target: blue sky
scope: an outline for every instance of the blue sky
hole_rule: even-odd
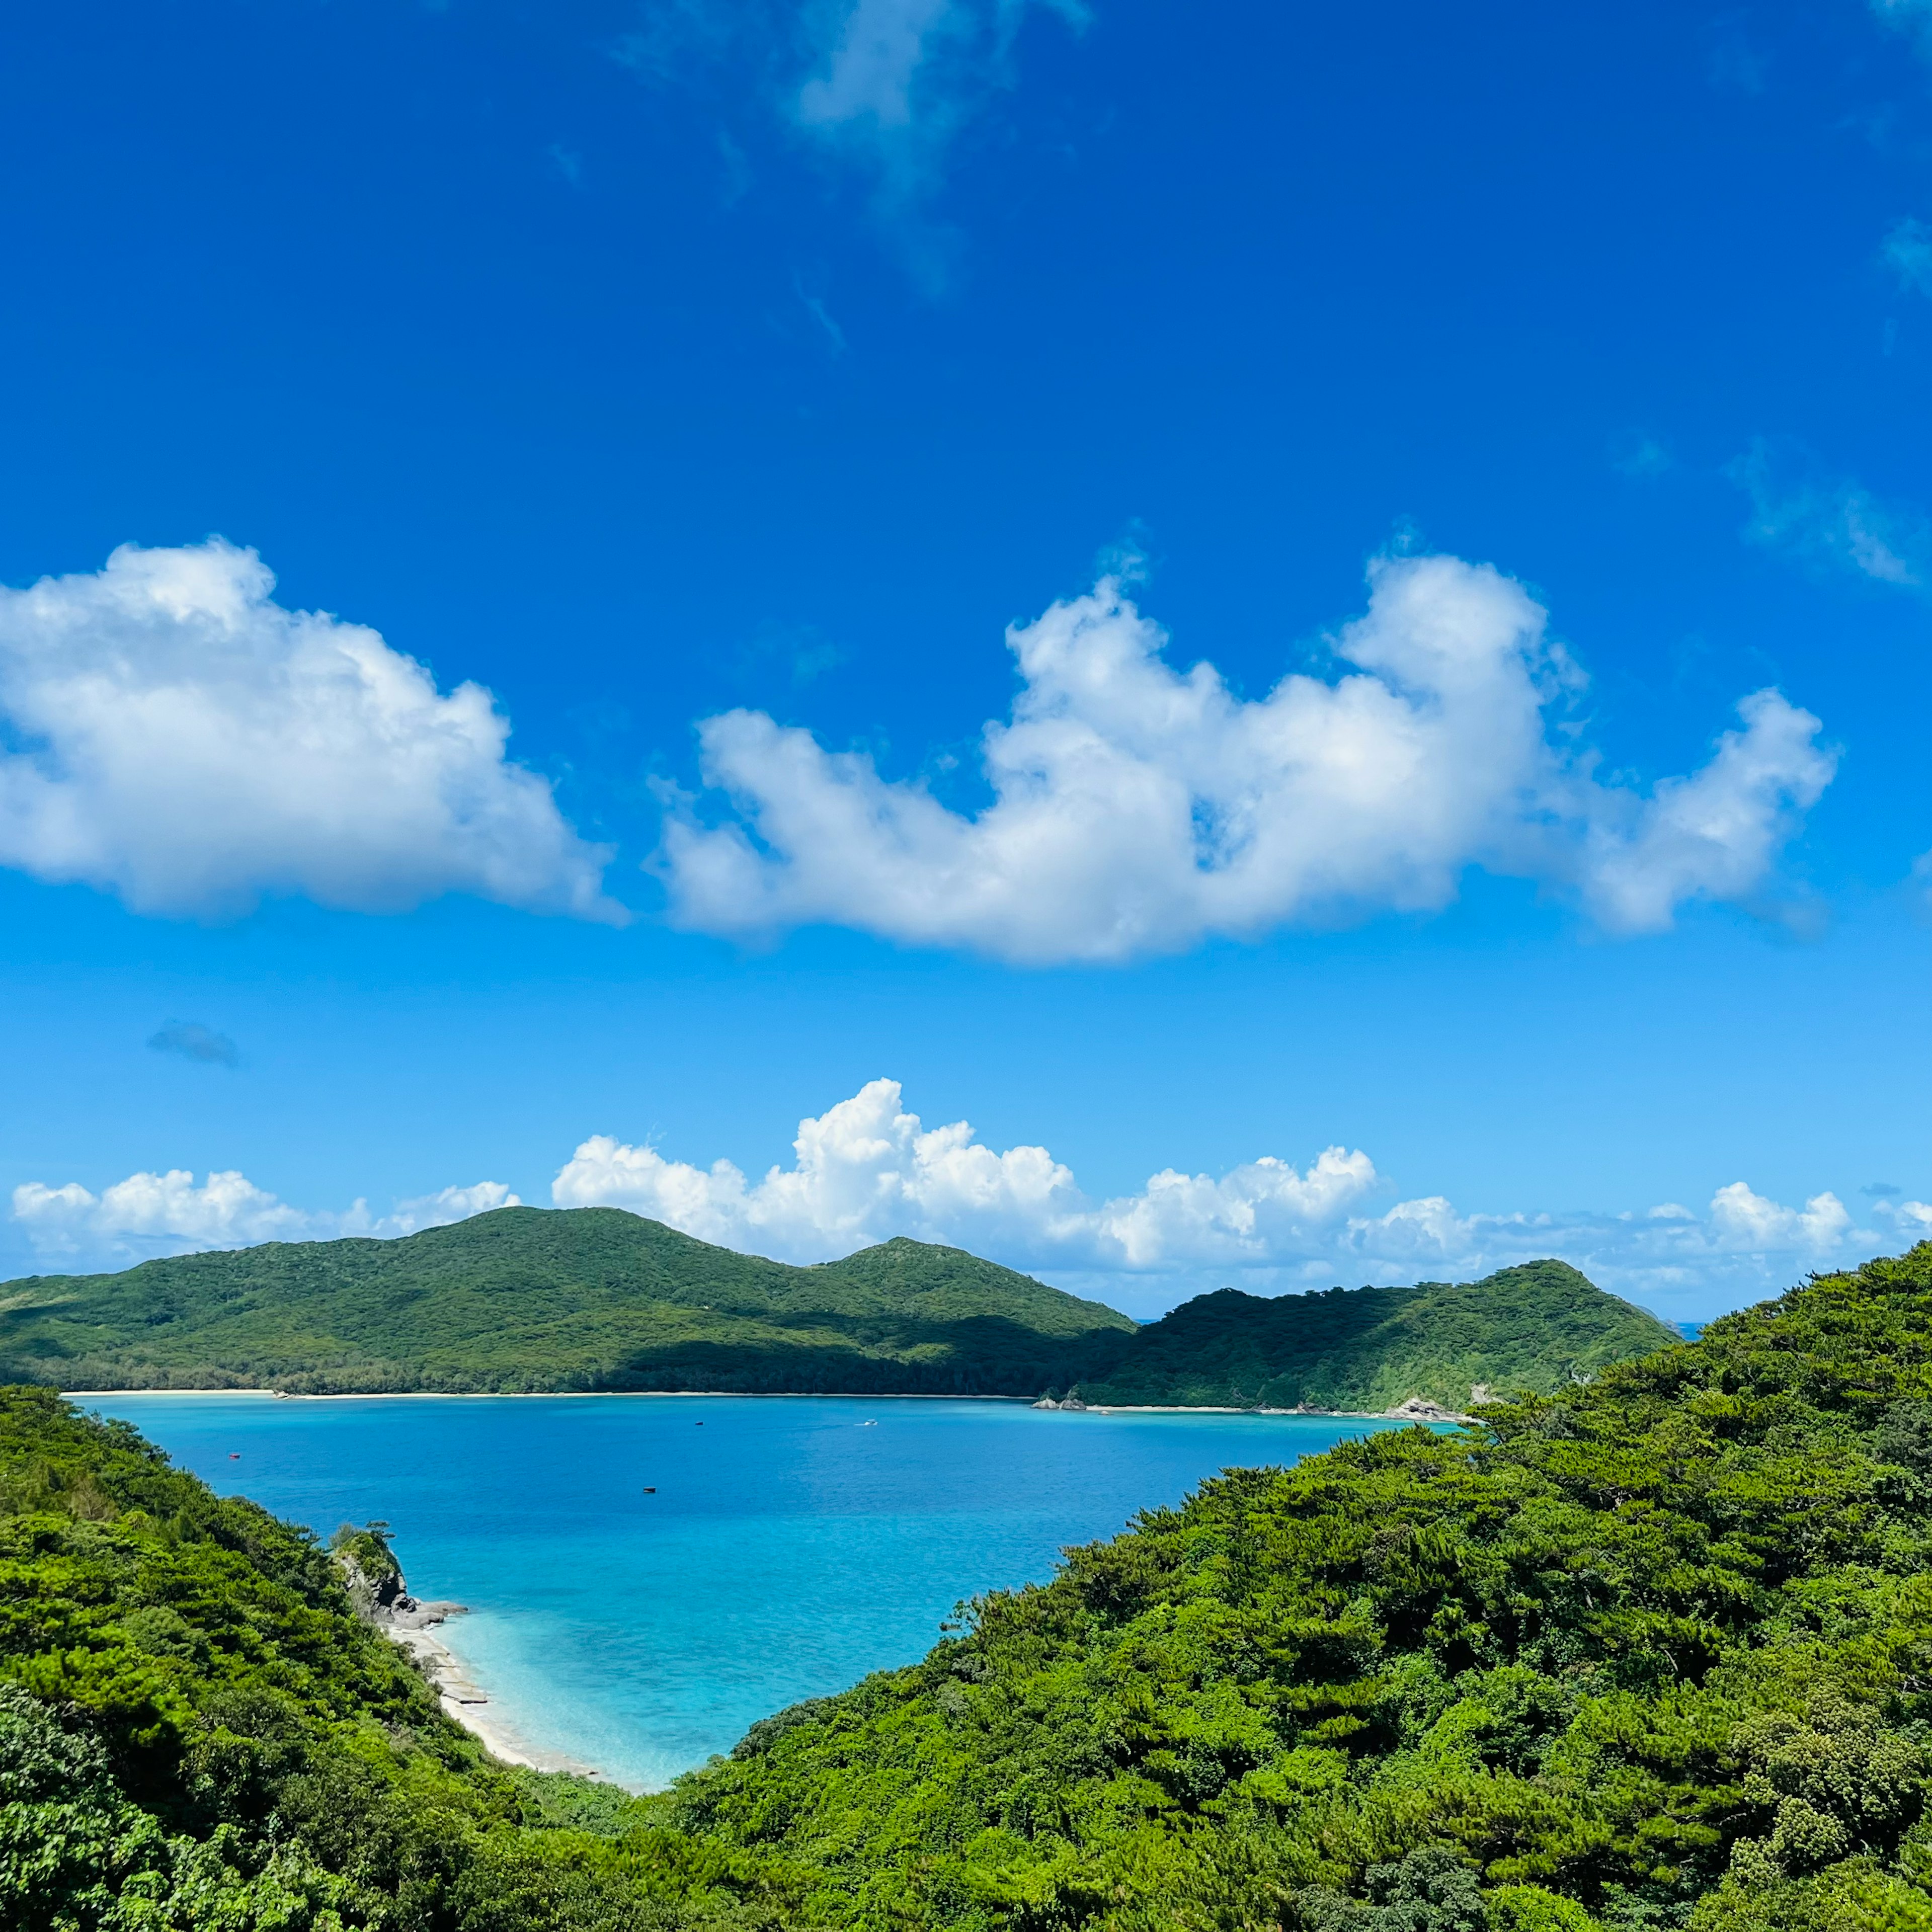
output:
[[[612,1201],[747,1249],[814,1259],[898,1231],[962,1242],[1149,1314],[1201,1288],[1443,1277],[1552,1251],[1675,1317],[1700,1316],[1932,1227],[1925,1090],[1932,548],[1932,4],[1183,9],[1136,0],[213,3],[18,14],[0,25],[6,294],[0,321],[0,866],[10,1102],[0,1115],[1,1261],[19,1273],[248,1240],[405,1228],[502,1201]]]

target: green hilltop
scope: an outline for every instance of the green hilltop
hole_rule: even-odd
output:
[[[1476,1282],[1330,1291],[1262,1298],[1228,1288],[1190,1300],[1135,1336],[1118,1360],[1079,1384],[1078,1396],[1090,1405],[1264,1407],[1377,1413],[1418,1397],[1455,1411],[1468,1407],[1474,1390],[1551,1393],[1572,1380],[1672,1345],[1681,1338],[1658,1318],[1600,1291],[1573,1267],[1549,1259],[1503,1270]]]
[[[802,1268],[738,1254],[620,1210],[508,1208],[399,1239],[284,1244],[154,1261],[115,1275],[35,1277],[0,1286],[0,1378],[82,1388],[255,1387],[305,1393],[658,1390],[1034,1395],[1095,1359],[1095,1346],[1133,1331],[1131,1318],[958,1250],[898,1238],[834,1263]]]
[[[924,1660],[762,1720],[735,1750],[651,1799],[499,1766],[448,1720],[399,1652],[356,1616],[349,1574],[310,1536],[175,1470],[128,1426],[86,1420],[46,1388],[0,1389],[0,1922],[29,1932],[1925,1932],[1932,1906],[1932,1243],[1714,1323],[1702,1336],[1448,1431],[1388,1430],[1286,1468],[1231,1471],[1113,1540],[1072,1550],[1050,1584],[976,1598]]]
[[[33,1277],[0,1286],[0,1378],[74,1388],[266,1387],[299,1394],[688,1390],[1032,1396],[1073,1388],[1089,1406],[1272,1406],[1379,1412],[1418,1397],[1454,1411],[1468,1406],[1472,1385],[1543,1392],[1676,1339],[1660,1322],[1602,1292],[1562,1262],[1540,1262],[1474,1282],[1260,1298],[1228,1290],[1197,1298],[1150,1326],[958,1250],[897,1238],[833,1263],[800,1268],[734,1252],[621,1210],[510,1208],[402,1238],[284,1244],[158,1260],[115,1274]]]

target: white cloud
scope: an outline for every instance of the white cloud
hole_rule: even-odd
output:
[[[192,1172],[176,1168],[164,1173],[138,1172],[95,1193],[76,1182],[55,1186],[32,1181],[14,1189],[13,1216],[38,1253],[102,1266],[122,1266],[158,1256],[245,1246],[269,1241],[320,1240],[351,1234],[389,1238],[449,1223],[500,1207],[522,1204],[505,1184],[488,1181],[398,1203],[391,1215],[374,1218],[362,1200],[340,1214],[300,1210],[256,1186],[238,1171],[212,1172],[198,1185]]]
[[[728,1160],[703,1169],[601,1135],[584,1141],[558,1174],[551,1192],[557,1206],[618,1205],[658,1219],[706,1240],[796,1260],[820,1260],[902,1232],[939,1239],[938,1229],[971,1229],[980,1239],[1010,1233],[1030,1239],[1060,1240],[1086,1210],[1068,1172],[1039,1148],[1021,1147],[998,1154],[977,1143],[964,1122],[925,1132],[917,1116],[901,1111],[898,1083],[878,1079],[820,1117],[800,1123],[792,1168],[773,1168],[755,1185]]]
[[[793,1162],[753,1180],[729,1160],[701,1167],[602,1135],[584,1142],[556,1178],[552,1199],[560,1207],[610,1204],[650,1216],[718,1244],[793,1262],[823,1262],[899,1234],[960,1246],[1144,1316],[1223,1284],[1264,1294],[1344,1283],[1473,1278],[1498,1268],[1552,1255],[1572,1262],[1603,1286],[1688,1319],[1779,1292],[1810,1268],[1845,1263],[1932,1234],[1932,1206],[1880,1202],[1863,1228],[1829,1192],[1790,1208],[1737,1181],[1718,1189],[1701,1215],[1672,1202],[1640,1212],[1464,1214],[1440,1195],[1379,1203],[1394,1191],[1365,1153],[1331,1146],[1302,1169],[1270,1155],[1216,1176],[1164,1169],[1135,1193],[1095,1201],[1044,1147],[986,1148],[964,1121],[928,1130],[904,1105],[898,1083],[880,1079],[798,1127]]]
[[[1768,548],[1781,550],[1815,567],[1850,571],[1871,580],[1903,589],[1924,589],[1932,572],[1932,529],[1916,511],[1885,505],[1852,480],[1825,478],[1802,450],[1760,438],[1726,472],[1752,500],[1752,516],[1744,530],[1747,540]]]
[[[1600,782],[1551,716],[1576,694],[1582,679],[1545,632],[1545,613],[1517,584],[1491,568],[1432,556],[1381,559],[1371,568],[1370,610],[1331,641],[1346,670],[1333,680],[1292,673],[1262,700],[1239,700],[1210,664],[1177,672],[1162,657],[1167,640],[1112,579],[1008,633],[1023,682],[1010,721],[985,727],[982,758],[994,802],[975,815],[949,809],[921,782],[885,779],[866,754],[826,752],[809,734],[748,710],[709,718],[699,725],[703,778],[731,808],[708,823],[695,800],[676,799],[654,866],[668,886],[674,920],[691,929],[750,936],[825,921],[917,944],[966,947],[1016,962],[1110,961],[1186,946],[1212,934],[1252,938],[1277,926],[1438,910],[1454,898],[1464,869],[1478,864],[1573,892],[1611,930],[1660,930],[1687,899],[1741,899],[1762,889],[1783,842],[1832,774],[1816,719],[1768,689],[1743,700],[1742,731],[1727,734],[1702,770],[1642,792]]]
[[[1220,1180],[1164,1170],[1136,1196],[1091,1204],[1077,1187],[1070,1170],[1037,1145],[992,1150],[964,1121],[928,1130],[902,1106],[899,1083],[880,1078],[818,1118],[800,1121],[790,1168],[774,1167],[755,1184],[728,1160],[703,1168],[601,1135],[585,1141],[558,1174],[551,1193],[557,1206],[616,1205],[664,1221],[705,1240],[804,1262],[826,1259],[897,1234],[1058,1259],[1086,1269],[1160,1268],[1178,1254],[1192,1261],[1264,1262],[1301,1230],[1333,1225],[1378,1184],[1366,1156],[1331,1147],[1303,1172],[1271,1156],[1238,1168]]]
[[[1742,1180],[1719,1188],[1711,1204],[1711,1225],[1715,1239],[1724,1247],[1744,1252],[1828,1251],[1844,1239],[1852,1226],[1850,1214],[1836,1196],[1827,1191],[1808,1199],[1802,1211],[1786,1207],[1758,1195]]]
[[[1095,1197],[1043,1146],[987,1147],[964,1120],[928,1128],[905,1106],[898,1082],[880,1079],[797,1126],[792,1160],[754,1180],[728,1160],[703,1167],[605,1135],[585,1139],[556,1175],[551,1197],[559,1208],[615,1205],[723,1246],[798,1263],[832,1259],[899,1234],[963,1247],[1141,1316],[1155,1315],[1193,1294],[1229,1284],[1263,1294],[1332,1286],[1472,1279],[1503,1266],[1551,1255],[1571,1262],[1602,1286],[1678,1318],[1701,1318],[1784,1289],[1812,1269],[1840,1266],[1932,1237],[1932,1204],[1877,1198],[1860,1227],[1837,1195],[1822,1190],[1792,1208],[1736,1180],[1718,1188],[1700,1212],[1672,1201],[1635,1212],[1465,1212],[1440,1194],[1403,1198],[1365,1152],[1331,1145],[1301,1166],[1267,1154],[1216,1175],[1166,1168],[1130,1193]],[[380,1218],[359,1201],[343,1213],[299,1210],[232,1172],[194,1174],[140,1173],[102,1190],[28,1183],[14,1190],[14,1218],[35,1250],[58,1266],[119,1267],[152,1256],[271,1241],[402,1235],[520,1202],[504,1184],[488,1181],[401,1202]]]
[[[263,895],[301,894],[331,907],[374,912],[400,910],[447,892],[470,892],[508,904],[601,919],[622,916],[599,888],[606,854],[583,842],[560,816],[546,782],[504,756],[508,727],[485,690],[470,682],[442,694],[427,670],[368,628],[275,604],[272,577],[254,553],[214,540],[178,549],[118,548],[100,573],[44,579],[24,591],[0,587],[0,711],[10,748],[0,755],[0,862],[51,881],[80,881],[114,891],[140,912],[208,916],[244,910]]]
[[[1693,776],[1660,781],[1649,799],[1598,788],[1597,816],[1589,822],[1582,883],[1583,896],[1602,923],[1613,932],[1654,932],[1668,928],[1678,904],[1700,896],[1720,902],[1746,902],[1772,872],[1780,850],[1796,831],[1798,815],[1819,797],[1833,773],[1835,755],[1815,744],[1820,721],[1768,688],[1745,698],[1737,707],[1745,729],[1721,734],[1712,759]]]
[[[451,1186],[427,1196],[397,1202],[390,1214],[374,1220],[368,1220],[364,1204],[359,1201],[344,1220],[344,1233],[364,1232],[381,1238],[408,1234],[427,1228],[449,1225],[500,1208],[524,1204],[506,1184],[484,1181],[467,1186]],[[347,1223],[358,1218],[367,1225],[352,1228]]]

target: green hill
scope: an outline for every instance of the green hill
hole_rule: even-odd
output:
[[[1674,1344],[1680,1337],[1658,1318],[1598,1289],[1576,1270],[1553,1259],[1504,1270],[1475,1282],[1343,1290],[1263,1299],[1228,1288],[1192,1300],[1133,1337],[1118,1360],[1080,1384],[1078,1396],[1090,1405],[1264,1407],[1378,1412],[1418,1397],[1454,1411],[1467,1408],[1474,1388],[1550,1394],[1574,1379]]]
[[[957,1250],[898,1239],[822,1267],[795,1268],[716,1247],[621,1210],[512,1208],[400,1239],[284,1244],[154,1261],[115,1275],[34,1277],[0,1286],[0,1378],[74,1388],[258,1387],[306,1393],[707,1389],[720,1390],[1036,1395],[1049,1384],[1063,1386],[1134,1330],[1130,1318]]]
[[[1396,1429],[1283,1468],[1231,1472],[1112,1540],[1073,1550],[1051,1584],[977,1598],[924,1660],[761,1721],[735,1750],[653,1799],[496,1766],[448,1720],[398,1651],[355,1618],[343,1579],[314,1538],[176,1472],[125,1425],[86,1421],[45,1389],[0,1390],[0,1923],[32,1932],[1925,1932],[1932,1904],[1932,1243],[1714,1323],[1701,1337],[1448,1433]]]

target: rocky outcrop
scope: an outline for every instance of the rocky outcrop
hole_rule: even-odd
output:
[[[1460,1422],[1468,1419],[1434,1401],[1413,1396],[1396,1407],[1384,1412],[1388,1418],[1419,1422]]]

